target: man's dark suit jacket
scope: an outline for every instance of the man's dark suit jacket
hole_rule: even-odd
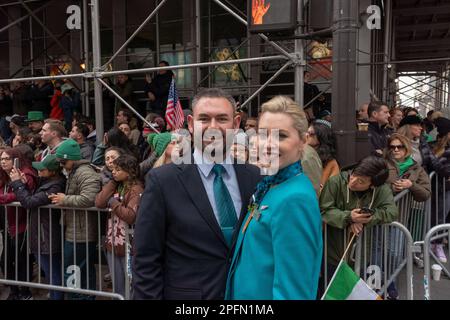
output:
[[[230,249],[225,240],[212,208],[196,165],[180,165],[170,164],[153,170],[148,174],[144,193],[142,197],[135,225],[133,268],[133,299],[168,299],[175,300],[184,299],[188,300],[203,299],[223,299],[230,257]],[[249,201],[260,178],[259,168],[251,165],[234,165],[242,201],[239,224],[236,228],[233,244],[246,212]]]

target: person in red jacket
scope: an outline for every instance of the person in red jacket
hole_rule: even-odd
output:
[[[51,107],[49,118],[53,119],[60,120],[62,121],[64,118],[63,111],[61,107],[60,106],[60,101],[62,97],[61,86],[61,82],[56,81],[58,82],[55,83],[54,94],[51,99],[50,103]]]
[[[5,254],[7,271],[6,269],[7,279],[19,281],[30,281],[27,277],[27,263],[28,249],[26,232],[27,228],[27,210],[21,207],[10,206],[6,208],[7,230],[4,236],[4,242],[7,249]],[[11,181],[9,176],[14,166],[19,172],[22,180],[29,190],[34,190],[37,184],[37,176],[34,170],[32,169],[30,160],[21,153],[19,148],[6,148],[0,155],[0,205],[5,205],[17,201],[16,195],[10,185]],[[11,286],[8,300],[31,300],[32,296],[29,288],[25,287]],[[16,276],[16,268],[17,270],[17,279]]]

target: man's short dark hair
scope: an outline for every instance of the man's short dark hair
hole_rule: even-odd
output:
[[[203,89],[195,95],[192,101],[192,109],[193,111],[195,107],[200,99],[205,98],[223,98],[229,101],[232,106],[234,111],[236,110],[236,102],[235,100],[230,94],[223,90],[218,88],[206,88],[204,89]]]
[[[77,123],[75,126],[77,127],[77,131],[83,135],[84,139],[86,139],[89,134],[89,129],[86,124],[82,123]]]
[[[352,174],[359,176],[366,176],[371,178],[371,184],[375,187],[381,186],[385,183],[389,176],[389,171],[386,162],[383,158],[375,156],[368,156],[360,161],[354,170],[353,170]]]
[[[159,63],[159,64],[163,64],[165,66],[169,66],[169,63],[166,61],[165,60],[161,60]]]
[[[369,103],[367,112],[369,117],[372,117],[372,113],[375,112],[379,112],[382,106],[386,106],[387,108],[387,104],[381,101],[373,101]]]
[[[88,126],[92,126],[95,130],[95,119],[91,118],[86,118],[86,117],[82,119],[78,122],[84,124]]]

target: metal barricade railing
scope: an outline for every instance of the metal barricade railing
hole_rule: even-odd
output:
[[[429,223],[426,207],[429,202],[416,202],[409,191],[405,190],[395,196],[394,200],[398,208],[399,214],[396,222],[365,228],[362,234],[353,245],[349,255],[346,259],[354,269],[355,273],[361,276],[373,288],[386,297],[388,288],[395,280],[402,270],[406,267],[406,299],[411,300],[413,296],[413,286],[412,282],[413,276],[413,253],[418,251],[414,241],[423,240],[428,229]],[[329,243],[328,234],[328,226],[324,223],[324,258],[323,281],[324,289],[332,275],[333,269],[329,270],[328,259],[328,247],[337,245]],[[343,242],[342,248],[346,248],[350,237],[349,230],[341,230]]]
[[[395,286],[394,280],[406,266],[406,300],[413,300],[412,279],[413,279],[412,266],[412,255],[413,239],[408,229],[402,224],[398,222],[391,222],[393,223],[374,226],[364,231],[362,235],[358,238],[355,257],[355,272],[362,275],[363,280],[368,283],[371,287],[376,289],[385,297],[387,297],[389,286]]]
[[[406,266],[406,300],[413,300],[413,286],[412,281],[413,277],[412,266],[413,262],[412,258],[413,240],[409,230],[402,224],[398,222],[393,222],[389,224],[379,225],[364,229],[364,230],[354,243],[346,260],[368,285],[386,298],[388,288]],[[326,288],[334,270],[328,263],[328,246],[327,231],[328,227],[325,223],[324,228],[324,258],[323,281],[323,288]],[[343,235],[343,249],[348,245],[350,233],[346,230],[341,230]]]
[[[424,241],[424,296],[425,300],[431,300],[430,275],[430,255],[441,267],[443,272],[450,278],[450,274],[449,271],[443,263],[439,261],[432,251],[430,250],[431,246],[431,242],[441,238],[448,237],[450,233],[450,224],[441,224],[431,228],[427,234]]]
[[[4,277],[0,279],[0,283],[14,287],[21,287],[46,289],[59,298],[63,291],[69,294],[69,298],[76,299],[91,299],[95,296],[116,299],[130,299],[130,236],[132,231],[126,226],[123,234],[119,234],[116,228],[112,227],[112,234],[108,234],[108,224],[115,217],[109,217],[110,210],[94,208],[73,208],[54,206],[44,206],[28,211],[21,207],[20,203],[11,203],[0,207],[1,213],[5,216],[0,221],[2,236],[3,252],[0,251],[1,261],[0,268],[3,268]],[[103,286],[102,267],[105,261],[105,255],[112,281],[112,292]],[[110,252],[106,252],[103,236],[113,238]],[[30,253],[35,257],[37,268],[37,279],[33,283],[32,257]],[[123,255],[115,251],[116,241],[124,247]],[[50,283],[43,283],[41,277],[41,270],[45,270],[45,279]],[[102,226],[106,226],[106,230],[102,233]],[[94,270],[97,263],[98,271]]]
[[[407,226],[413,236],[414,242],[413,250],[414,254],[413,259],[421,269],[424,264],[423,258],[424,248],[423,249],[425,236],[430,229],[434,226],[444,224],[446,221],[448,209],[450,209],[450,190],[447,190],[446,184],[447,180],[438,176],[435,172],[431,172],[429,175],[431,183],[431,197],[426,202],[422,203],[415,202],[412,198],[412,195],[408,192],[409,195],[402,200],[411,208],[413,219],[412,218],[413,224]],[[438,235],[432,239],[433,242],[437,241],[442,242],[443,238]],[[420,232],[416,232],[415,225],[419,220],[421,227]],[[414,216],[414,215],[423,210],[424,214],[422,218],[418,215]],[[439,260],[433,252],[432,256],[435,260]],[[450,234],[446,239],[450,243]],[[450,247],[448,254],[450,257]],[[420,238],[419,235],[423,235]],[[422,256],[418,256],[419,253]]]

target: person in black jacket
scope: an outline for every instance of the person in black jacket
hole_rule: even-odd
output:
[[[3,139],[6,140],[10,137],[12,133],[5,118],[6,116],[10,116],[13,112],[13,102],[11,98],[11,93],[6,85],[5,87],[0,86],[0,134]]]
[[[50,100],[54,93],[54,89],[52,83],[45,80],[36,80],[34,84],[31,87],[31,96],[32,100],[31,111],[42,111],[45,117],[49,115],[51,107],[50,104]],[[36,76],[41,76],[44,74],[41,72],[37,72]]]
[[[51,285],[62,286],[61,261],[61,242],[60,211],[56,209],[51,210],[38,207],[51,204],[51,200],[48,197],[49,194],[55,194],[65,192],[65,179],[60,173],[60,167],[55,155],[49,155],[40,162],[33,162],[32,167],[38,170],[39,178],[38,186],[34,193],[28,189],[23,180],[21,171],[13,168],[10,174],[11,181],[11,185],[16,196],[22,207],[30,210],[30,226],[29,226],[31,250],[40,267],[44,272]],[[50,300],[62,300],[64,296],[62,292],[58,291],[50,291]],[[50,260],[52,272],[50,273]]]
[[[157,74],[153,79],[151,83],[146,86],[145,93],[146,95],[152,103],[152,112],[157,113],[164,118],[167,105],[168,96],[171,83],[172,79],[175,76],[171,70],[160,70]],[[166,61],[162,61],[159,63],[159,67],[169,66],[169,63]]]
[[[392,131],[386,127],[389,123],[389,118],[390,116],[389,109],[386,103],[381,102],[377,101],[373,101],[369,103],[368,109],[369,121],[368,134],[369,140],[371,147],[371,152],[375,155],[383,156],[383,151],[387,146],[387,141]]]
[[[317,99],[312,102],[311,102],[320,92],[320,91],[316,85],[308,83],[310,82],[311,75],[310,72],[306,71],[304,73],[304,105],[305,105],[309,103],[308,107],[306,107],[307,109],[311,107],[312,107],[313,114],[315,119],[319,119],[321,109],[320,108],[320,104],[318,100],[319,99]]]

